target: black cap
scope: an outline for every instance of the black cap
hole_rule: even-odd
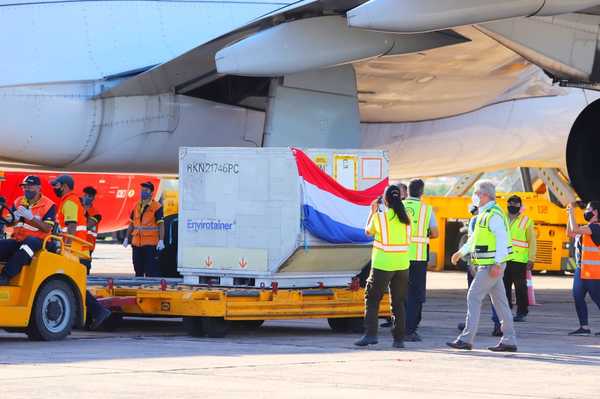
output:
[[[515,203],[522,204],[522,199],[517,195],[513,195],[508,198],[507,202],[511,202]]]
[[[97,191],[94,187],[90,186],[87,186],[82,190],[84,194],[86,194],[90,196],[95,196],[97,195]]]
[[[149,182],[145,182],[141,183],[141,187],[143,187],[147,188],[153,192],[154,192],[155,188],[152,182],[148,181]]]
[[[31,185],[41,185],[41,181],[39,177],[34,175],[29,175],[25,177],[20,185],[20,186]]]
[[[51,185],[60,185],[65,184],[71,189],[75,188],[74,187],[74,180],[72,176],[65,174],[63,174],[51,181]]]

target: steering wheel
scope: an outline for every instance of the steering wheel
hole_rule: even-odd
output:
[[[16,218],[12,210],[8,207],[7,207],[5,203],[1,202],[0,203],[0,224],[10,224],[16,221]],[[11,217],[11,220],[8,219],[4,217],[4,210],[8,211]]]

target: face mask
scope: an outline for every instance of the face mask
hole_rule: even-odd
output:
[[[472,205],[478,208],[480,205],[480,197],[475,193],[473,193],[472,198]]]
[[[520,210],[520,207],[516,206],[508,206],[507,208],[509,213],[513,215],[518,214]]]
[[[586,211],[584,214],[584,219],[588,222],[590,222],[593,217],[594,217],[593,212],[594,211]]]
[[[54,188],[53,190],[56,196],[60,198],[61,197],[63,196],[63,189],[61,188]]]
[[[144,201],[149,200],[151,198],[151,194],[152,193],[143,191],[142,193],[141,191],[141,199]]]
[[[28,200],[32,200],[36,197],[37,193],[38,192],[27,190],[25,190],[24,193],[25,198]]]
[[[90,197],[84,196],[82,200],[82,204],[85,206],[90,206],[92,203],[92,199]]]

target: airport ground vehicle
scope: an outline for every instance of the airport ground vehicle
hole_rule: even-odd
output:
[[[178,279],[124,279],[90,278],[90,288],[98,297],[103,298],[103,304],[119,315],[150,317],[183,317],[183,326],[190,335],[217,338],[224,337],[231,328],[242,328],[251,329],[260,327],[265,320],[276,320],[314,318],[327,318],[332,331],[358,333],[363,331],[364,293],[357,278],[349,287],[324,287],[293,289],[279,289],[277,285],[261,288],[238,288],[203,285],[185,285]],[[385,317],[390,315],[387,295],[381,302],[380,316]]]
[[[567,216],[564,210],[547,199],[545,195],[527,192],[517,193],[523,200],[527,215],[535,221],[535,228],[537,235],[537,255],[533,271],[542,271],[561,272],[573,269],[574,264],[571,257],[570,240],[566,233]],[[430,259],[429,266],[431,270],[440,271],[451,265],[450,258],[453,253],[466,238],[466,233],[461,230],[470,218],[468,207],[470,203],[470,197],[443,197],[426,197],[424,201],[433,206],[437,217],[441,235],[436,239],[432,239],[430,245]],[[507,198],[514,193],[506,194],[499,193],[498,200],[500,206],[505,207]],[[581,211],[577,213],[577,222],[584,223]]]
[[[86,269],[80,263],[79,258],[87,256],[77,249],[77,237],[66,236],[49,236],[45,239],[43,249],[35,255],[31,264],[27,266],[16,276],[12,280],[10,285],[0,286],[0,328],[15,332],[24,332],[33,340],[59,340],[65,338],[71,331],[73,327],[81,327],[85,325],[86,311],[85,301],[86,289]],[[65,238],[69,238],[73,244],[65,245]],[[6,219],[0,217],[0,222],[7,223]],[[50,246],[57,249],[53,251],[47,250]],[[0,205],[0,212],[6,208]]]

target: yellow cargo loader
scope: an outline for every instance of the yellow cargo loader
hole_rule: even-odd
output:
[[[360,286],[359,278],[355,278],[349,287],[326,287],[287,289],[279,289],[276,284],[261,288],[240,288],[203,285],[194,286],[185,284],[179,279],[139,278],[116,278],[90,277],[89,283],[91,291],[102,301],[103,305],[111,309],[116,317],[110,323],[118,323],[117,316],[158,317],[182,317],[185,331],[193,336],[223,337],[233,328],[253,329],[260,327],[265,320],[312,319],[320,318],[327,319],[332,330],[336,332],[361,333],[363,329],[364,301],[364,290]],[[387,293],[381,302],[379,316],[384,317],[390,316],[389,298]]]
[[[69,335],[73,327],[84,327],[86,312],[85,300],[86,290],[86,269],[79,261],[80,257],[87,256],[79,250],[85,242],[76,243],[78,237],[66,236],[49,236],[44,241],[43,249],[34,256],[33,261],[11,280],[9,285],[0,285],[0,327],[10,332],[25,332],[30,339],[47,341],[60,340]],[[65,238],[69,238],[72,244],[65,245]],[[3,205],[0,210],[7,209]],[[51,252],[48,248],[56,248]]]

